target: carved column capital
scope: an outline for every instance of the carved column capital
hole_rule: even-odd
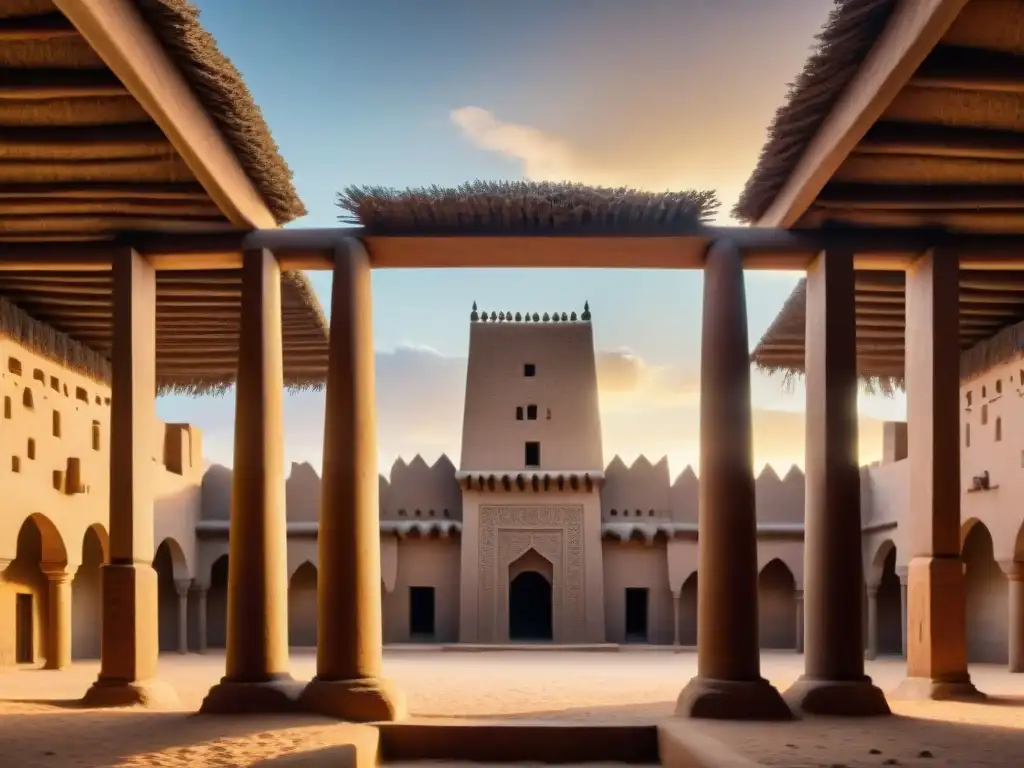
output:
[[[908,569],[906,566],[896,567],[895,571],[901,585],[906,587],[908,580]]]
[[[186,598],[192,585],[192,579],[179,579],[174,581],[176,592],[180,598]]]
[[[5,558],[0,558],[0,573],[3,573],[7,568],[13,561],[13,559]]]
[[[70,569],[64,565],[57,564],[41,563],[40,568],[50,582],[61,584],[71,582],[73,578],[75,569]]]
[[[869,599],[876,599],[879,590],[880,584],[867,584],[866,589],[867,595]]]

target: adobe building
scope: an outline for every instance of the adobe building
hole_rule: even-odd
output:
[[[512,642],[552,642],[565,645],[616,643],[696,645],[697,544],[699,480],[690,467],[672,479],[665,457],[654,463],[642,456],[629,466],[617,456],[604,463],[591,312],[544,315],[478,312],[475,307],[471,315],[461,462],[458,468],[444,455],[431,466],[419,456],[395,462],[380,484],[383,628],[385,642],[500,644]],[[901,655],[905,648],[906,566],[900,521],[906,510],[906,423],[886,423],[882,462],[861,470],[865,640],[868,655]],[[802,638],[805,475],[794,466],[781,476],[769,465],[756,478],[760,643],[763,648],[799,649]],[[316,641],[317,518],[320,500],[318,473],[308,464],[293,464],[287,487],[290,640],[293,646],[314,646]],[[207,594],[207,644],[224,646],[230,470],[215,465],[203,479],[203,519],[197,524],[198,584]],[[1008,662],[1007,582],[978,532],[966,539],[971,661]],[[993,494],[965,493],[965,520],[1000,521],[1004,542],[1017,535],[1024,513],[995,510],[980,518],[972,507]],[[983,391],[1000,402],[1005,384],[992,384]],[[965,453],[965,472],[978,474],[971,451]],[[996,461],[1018,461],[1021,455],[1016,448]],[[1010,416],[991,412],[992,427]],[[973,450],[980,445],[976,426]]]

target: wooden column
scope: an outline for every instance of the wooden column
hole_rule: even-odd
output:
[[[673,600],[673,646],[678,647],[680,644],[680,610],[681,592],[676,592],[672,594]]]
[[[818,256],[808,268],[806,282],[806,505],[804,546],[805,672],[785,693],[792,708],[816,714],[843,715],[889,714],[884,695],[864,674],[862,612],[849,607],[861,605],[863,574],[861,540],[860,481],[858,459],[856,337],[853,253],[831,250]]]
[[[966,630],[966,587],[960,551],[961,466],[960,462],[959,289],[959,263],[954,252],[933,250],[915,261],[906,274],[906,382],[908,421],[909,503],[905,541],[908,551],[908,621],[907,677],[891,695],[903,698],[928,699],[978,696],[967,669]]]
[[[302,686],[291,678],[287,640],[287,575],[283,440],[283,373],[281,271],[271,251],[255,250],[243,254],[238,378],[237,376],[233,480],[230,517],[226,675],[206,696],[200,711],[214,713],[245,713],[294,711]]]
[[[207,650],[207,596],[208,588],[204,585],[198,585],[194,588],[196,599],[197,647],[198,654],[206,654]]]
[[[112,327],[110,435],[109,450],[110,472],[109,515],[110,561],[102,566],[102,606],[101,669],[98,679],[84,696],[85,706],[121,706],[141,704],[157,707],[176,707],[178,698],[171,686],[156,680],[158,655],[158,581],[152,562],[154,557],[153,488],[154,466],[152,456],[157,423],[155,406],[156,382],[155,270],[146,258],[127,248],[116,254],[112,266]]]
[[[404,699],[382,675],[382,629],[380,541],[371,276],[369,258],[359,241],[351,240],[337,246],[332,289],[330,351],[326,399],[321,504],[318,539],[319,556],[317,673],[303,696],[303,708],[348,721],[392,721],[405,715]]]
[[[1015,561],[1000,564],[1008,580],[1008,668],[1011,673],[1019,673],[1024,672],[1024,564]]]
[[[796,622],[796,636],[795,649],[798,654],[803,654],[805,649],[804,640],[804,594],[802,589],[797,589],[795,594]]]
[[[901,654],[905,660],[907,656],[907,618],[908,614],[907,587],[908,577],[906,568],[897,568],[897,574],[900,584],[900,600],[901,622]]]
[[[69,667],[72,662],[72,611],[71,588],[73,574],[64,569],[64,565],[52,570],[44,567],[44,571],[48,581],[48,633],[46,647],[46,658],[44,669],[59,670]]]
[[[184,655],[188,653],[188,598],[191,584],[191,580],[185,579],[175,581],[175,587],[178,598],[178,653]]]
[[[878,657],[879,653],[879,585],[870,583],[867,587],[867,646],[864,650],[864,658],[872,659]]]
[[[760,676],[758,628],[756,515],[752,449],[750,370],[746,302],[741,254],[733,243],[719,241],[708,250],[704,271],[703,317],[701,362],[700,483],[698,550],[698,673],[678,695],[676,713],[686,716],[731,719],[788,719],[792,714],[775,688]]]

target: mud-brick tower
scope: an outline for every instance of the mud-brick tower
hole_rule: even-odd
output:
[[[472,643],[545,642],[570,644],[605,641],[600,502],[603,462],[594,344],[589,305],[582,314],[478,312],[474,303],[471,322],[461,461],[458,478],[463,490],[463,523],[461,565],[460,641]]]

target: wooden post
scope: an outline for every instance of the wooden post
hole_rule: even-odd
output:
[[[243,255],[238,378],[237,382],[233,482],[230,517],[226,675],[204,698],[201,713],[267,713],[295,711],[302,686],[290,676],[287,634],[287,546],[284,489],[282,304],[279,266],[271,251],[246,251]]]
[[[966,588],[963,563],[960,557],[960,440],[959,309],[959,266],[956,252],[931,250],[906,271],[906,383],[908,420],[909,511],[905,541],[910,556],[908,566],[908,620],[907,677],[891,695],[901,698],[922,699],[974,698],[978,695],[967,670],[966,623]]]
[[[318,539],[319,552],[317,673],[303,695],[304,708],[348,721],[393,721],[405,715],[405,701],[396,688],[382,677],[382,624],[380,538],[372,318],[371,269],[366,251],[356,240],[338,246],[332,288],[330,350],[325,413],[322,498]]]
[[[792,713],[776,689],[760,675],[758,630],[756,513],[752,450],[750,371],[746,303],[741,253],[731,242],[715,242],[708,252],[705,265],[701,368],[700,485],[698,549],[698,673],[678,695],[676,713],[684,716],[729,719],[789,719]]]
[[[804,558],[805,643],[805,673],[784,694],[791,707],[810,713],[832,715],[873,715],[890,713],[884,696],[865,674],[861,611],[850,612],[849,606],[859,604],[862,584],[860,485],[857,451],[857,390],[854,261],[851,252],[831,251],[821,254],[808,268],[806,283],[806,508]]]
[[[102,608],[101,669],[98,679],[82,699],[85,706],[123,706],[141,704],[156,707],[176,707],[178,697],[170,686],[156,680],[158,653],[158,579],[154,569],[153,476],[152,449],[156,424],[156,378],[155,271],[147,259],[129,248],[117,254],[112,265],[113,328],[110,442],[110,559],[102,568]]]

